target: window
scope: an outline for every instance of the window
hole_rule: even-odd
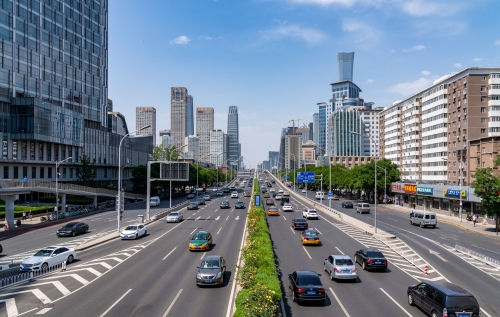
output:
[[[31,173],[31,177],[32,179],[36,179],[37,178],[36,175],[36,167],[32,167]]]
[[[485,134],[486,129],[481,129],[481,133],[480,131],[481,134]]]
[[[66,170],[68,169],[64,168],[63,169],[63,178],[66,178]]]
[[[486,86],[481,86],[481,92],[485,92],[486,90]]]
[[[482,147],[482,153],[485,153],[486,152],[486,148],[484,147]]]
[[[4,173],[3,178],[5,179],[9,179],[9,168],[8,166],[4,166],[4,171],[3,175]]]
[[[50,180],[52,177],[52,167],[48,167],[48,172],[47,176]]]
[[[44,172],[44,167],[40,167],[40,178],[43,179],[45,177]]]
[[[483,81],[486,80],[486,76],[481,76],[481,80]]]
[[[74,168],[70,168],[69,171],[70,173],[69,178],[73,178]]]
[[[485,162],[482,162],[482,168],[485,168],[486,167]]]
[[[481,113],[485,113],[486,111],[486,107],[481,107],[480,111],[481,109]]]
[[[453,172],[453,177],[456,177],[456,171]]]
[[[485,96],[481,96],[481,102],[485,102],[486,101],[486,97]]]
[[[18,167],[16,166],[14,166],[14,174],[13,178],[15,179],[19,178],[18,171]]]
[[[486,118],[481,118],[481,123],[485,123],[486,122]]]

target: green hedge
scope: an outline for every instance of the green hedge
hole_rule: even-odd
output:
[[[87,197],[77,196],[71,195],[67,195],[66,198],[66,202],[67,204],[76,205],[88,205],[93,204],[94,200],[93,198]],[[55,195],[53,196],[39,197],[38,201],[42,203],[51,203],[55,205]],[[108,200],[112,199],[114,198],[108,197],[98,197],[98,203],[107,201]]]
[[[22,212],[26,212],[27,215],[31,209],[33,214],[33,215],[40,214],[44,214],[48,211],[49,212],[53,212],[54,210],[54,205],[42,206],[16,206],[15,204],[14,209],[14,217],[22,217]],[[0,218],[5,218],[5,205],[0,205]]]
[[[239,284],[243,288],[238,294],[236,298],[236,311],[234,315],[236,317],[250,316],[255,317],[275,317],[282,295],[280,286],[280,282],[277,276],[277,267],[267,224],[265,212],[263,206],[255,207],[252,202],[248,217],[248,237],[242,253],[244,264],[239,270],[238,279]],[[258,179],[254,179],[254,194],[260,193]]]

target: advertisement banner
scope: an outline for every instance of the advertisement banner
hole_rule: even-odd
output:
[[[417,193],[420,194],[429,195],[433,195],[433,188],[425,187],[417,187]]]
[[[407,193],[416,193],[417,189],[417,185],[415,184],[405,184],[404,187],[404,192]]]

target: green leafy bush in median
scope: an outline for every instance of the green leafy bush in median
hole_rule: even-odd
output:
[[[242,253],[244,264],[239,270],[238,279],[239,284],[243,288],[238,294],[236,298],[236,311],[234,315],[236,317],[250,316],[255,317],[274,317],[282,296],[279,280],[277,276],[277,267],[268,228],[266,221],[265,211],[262,205],[258,207],[253,206],[253,200],[248,216],[248,234],[246,245],[243,249]],[[254,179],[254,194],[259,192],[258,180]]]

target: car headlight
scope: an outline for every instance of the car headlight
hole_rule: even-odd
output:
[[[220,278],[222,273],[223,272],[218,272],[216,276],[216,279]]]
[[[201,277],[200,273],[197,273],[197,278],[200,279],[201,279]]]
[[[36,262],[38,263],[33,263],[33,266],[36,266],[41,264],[43,262]]]
[[[203,243],[202,246],[204,247],[208,246],[208,243]]]

